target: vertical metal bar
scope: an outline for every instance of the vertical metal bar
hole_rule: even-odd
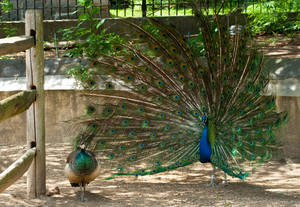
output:
[[[67,0],[67,14],[68,20],[70,18],[69,13],[69,0]]]
[[[152,0],[152,16],[154,16],[154,15],[155,11],[154,13],[155,8],[155,4],[154,0]]]
[[[176,0],[176,16],[178,16],[178,8],[179,10],[178,5],[178,0]]]
[[[16,3],[16,8],[17,16],[17,20],[19,20],[19,1],[17,0]]]
[[[116,0],[116,15],[118,18],[118,0]]]
[[[123,0],[124,14],[125,18],[126,16],[126,0]]]
[[[52,0],[50,2],[50,13],[51,19],[55,19],[53,17],[53,4]]]
[[[102,0],[100,0],[99,11],[99,16],[101,19],[102,15],[102,11],[103,5],[102,4]],[[109,12],[109,11],[108,10],[108,12]]]
[[[92,0],[92,10],[94,6],[94,0]]]
[[[186,14],[186,4],[187,3],[183,2],[184,13],[184,17]]]
[[[225,12],[226,0],[224,3],[223,10],[222,8],[223,11],[223,15]],[[222,3],[221,4],[222,6]]]
[[[59,6],[58,4],[59,10],[59,19],[61,19],[61,0],[59,0]]]
[[[147,9],[146,0],[142,0],[142,16],[145,17],[146,17],[146,13]]]
[[[43,19],[45,19],[45,0],[42,0],[42,8],[43,6],[42,11]]]
[[[162,16],[162,12],[163,6],[162,0],[160,0],[160,16]]]
[[[78,0],[75,0],[75,10],[77,11],[78,9]],[[76,18],[78,18],[78,14],[76,11]]]
[[[168,16],[170,16],[170,0],[168,0]]]
[[[206,8],[209,12],[209,0],[207,0],[206,3]]]
[[[134,16],[134,0],[132,0],[131,6],[132,8],[132,16]]]
[[[214,0],[214,11],[216,14],[217,8],[217,0]]]

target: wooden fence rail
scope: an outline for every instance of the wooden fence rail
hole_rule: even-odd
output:
[[[0,174],[0,193],[10,186],[11,185],[21,177],[22,177],[25,172],[27,171],[31,164],[34,158],[36,152],[36,148],[32,148],[28,150],[22,156],[12,164],[4,171]]]
[[[23,91],[13,95],[5,99],[0,101],[0,121],[2,121],[18,114],[23,112],[27,110],[35,100],[36,98],[36,91],[34,90],[30,90],[26,91]]]
[[[30,166],[27,176],[27,196],[33,198],[46,193],[46,175],[45,152],[45,107],[44,84],[44,60],[43,37],[43,16],[41,10],[27,10],[25,14],[25,36],[21,36],[9,38],[0,39],[0,56],[6,54],[18,52],[26,50],[26,65],[27,91],[21,92],[1,101],[0,102],[0,121],[4,120],[27,110],[27,143],[29,150],[18,160],[0,175],[0,192],[4,190],[11,185],[25,173]]]
[[[0,56],[19,52],[24,51],[34,46],[34,37],[32,36],[17,36],[15,37],[0,39]]]

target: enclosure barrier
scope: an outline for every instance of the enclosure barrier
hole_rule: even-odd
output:
[[[25,172],[27,171],[31,164],[33,159],[36,152],[36,148],[35,147],[26,151],[26,153],[25,153],[8,168],[3,172],[0,175],[0,193],[11,185],[21,177],[22,177]]]
[[[176,0],[93,0],[93,7],[99,9],[99,13],[94,16],[98,18],[115,17],[128,17],[173,16],[188,16],[192,15],[192,7],[190,1]],[[41,9],[43,12],[43,18],[48,20],[77,19],[81,13],[86,12],[81,3],[84,1],[74,0],[21,0],[10,0],[12,10],[9,12],[4,14],[0,8],[0,17],[2,13],[2,20],[7,21],[18,21],[24,19],[24,11],[28,9]],[[269,0],[224,0],[224,8],[220,12],[225,14],[237,7],[242,8],[246,13],[250,12],[269,13],[273,11],[273,7],[276,7],[275,1]],[[276,9],[277,9],[283,12],[299,12],[299,3],[296,1],[282,1]],[[223,1],[219,0],[202,0],[198,2],[202,8],[213,11],[219,8],[220,5]]]
[[[27,143],[28,149],[25,154],[12,164],[10,167],[0,174],[0,193],[10,186],[16,181],[29,169],[27,176],[27,195],[32,198],[46,193],[45,171],[45,124],[44,77],[44,61],[43,38],[43,24],[42,11],[36,10],[27,10],[25,14],[25,36],[21,36],[9,38],[0,39],[0,55],[18,52],[26,50],[26,64],[27,90],[11,96],[1,101],[0,102],[0,121],[4,120],[23,112],[27,110]]]

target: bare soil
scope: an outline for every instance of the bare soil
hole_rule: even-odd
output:
[[[71,187],[63,172],[66,156],[71,150],[70,143],[58,144],[58,146],[47,144],[47,188],[51,187],[58,186],[60,193],[52,196],[42,196],[38,199],[27,199],[26,194],[26,175],[0,194],[0,206],[50,206],[63,206],[67,207],[72,206],[84,206],[88,207],[103,206],[115,207],[120,206],[232,206],[251,206],[255,207],[280,206],[300,206],[300,162],[294,161],[273,161],[260,167],[256,173],[247,178],[245,182],[235,178],[229,178],[229,186],[222,185],[223,173],[218,170],[217,177],[218,186],[212,187],[207,186],[210,180],[211,168],[210,164],[194,163],[196,164],[181,169],[155,175],[136,178],[130,177],[122,177],[107,181],[103,179],[105,176],[101,175],[93,182],[88,185],[87,190],[87,194],[88,201],[82,203],[79,198],[79,189]],[[15,160],[25,152],[25,146],[0,146],[0,173],[4,170]]]
[[[265,55],[274,57],[285,58],[300,58],[300,32],[299,32],[289,37],[282,34],[277,34],[260,36],[256,37],[256,40],[261,48]]]

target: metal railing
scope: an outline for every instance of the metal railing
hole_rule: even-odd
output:
[[[94,6],[99,8],[99,14],[95,17],[129,17],[162,16],[181,16],[192,15],[191,5],[185,0],[93,0]],[[13,9],[7,14],[2,15],[2,20],[24,20],[24,11],[27,9],[41,9],[43,12],[43,19],[77,19],[80,14],[79,12],[75,12],[81,7],[78,0],[9,0],[13,5]],[[243,8],[246,13],[250,11],[268,12],[270,8],[274,7],[274,1],[268,0],[225,0],[225,4],[220,13],[228,13],[238,6]],[[220,6],[222,0],[202,0],[200,3],[201,7],[211,11],[212,12]],[[287,0],[284,6],[284,12],[299,11],[300,9],[300,2],[297,1]],[[83,8],[81,12],[84,12]],[[0,17],[1,15],[1,9],[0,11]]]

